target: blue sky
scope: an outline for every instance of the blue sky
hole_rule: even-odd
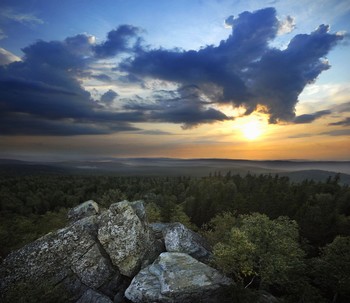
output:
[[[51,160],[84,157],[117,156],[217,157],[267,159],[349,159],[350,139],[350,50],[348,34],[350,30],[350,2],[345,0],[293,1],[253,1],[199,0],[155,1],[147,0],[111,1],[47,1],[43,0],[3,1],[0,5],[0,137],[0,157],[28,159],[44,158]]]

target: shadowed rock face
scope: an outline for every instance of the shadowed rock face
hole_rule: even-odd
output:
[[[108,297],[94,291],[90,289],[88,289],[81,297],[76,303],[113,303],[113,301],[109,298]]]
[[[138,273],[132,281],[125,293],[126,297],[133,302],[170,302],[174,303],[179,302],[196,302],[196,300],[201,300],[204,302],[214,302],[219,289],[232,283],[231,281],[216,270],[198,261],[187,254],[183,253],[171,253],[167,252],[161,254],[154,262],[153,264],[145,268]]]
[[[30,288],[31,284],[34,289],[39,285],[45,285],[46,289],[58,287],[62,292],[61,287],[67,290],[67,297],[72,293],[73,297],[78,296],[88,288],[96,289],[100,287],[115,276],[119,276],[118,268],[112,266],[110,260],[104,255],[100,245],[96,240],[97,220],[96,216],[93,216],[84,218],[65,228],[61,229],[56,232],[48,234],[34,242],[11,254],[4,260],[0,270],[1,284],[1,291],[5,296],[8,292],[10,296],[14,295],[18,288],[24,285]]]

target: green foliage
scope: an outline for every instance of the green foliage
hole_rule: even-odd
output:
[[[240,217],[239,227],[232,227],[228,242],[220,242],[214,246],[214,253],[217,265],[225,272],[233,274],[237,281],[243,281],[245,277],[258,277],[261,285],[286,284],[289,280],[291,274],[296,270],[303,265],[303,252],[299,246],[298,241],[298,230],[297,223],[284,217],[280,217],[274,220],[270,220],[266,215],[256,213],[251,215],[245,215]]]
[[[22,216],[17,216],[13,217],[8,215],[3,217],[0,222],[0,244],[0,253],[3,257],[13,250],[21,247],[35,240],[41,236],[51,231],[64,227],[67,222],[67,209],[62,208],[55,212],[48,212],[44,215],[37,216],[33,215],[28,217]]]
[[[215,248],[215,253],[218,257],[218,266],[237,280],[241,286],[249,284],[254,279],[249,288],[253,289],[259,287],[266,289],[287,302],[350,302],[348,291],[349,287],[348,282],[344,277],[349,276],[347,266],[349,253],[345,239],[350,236],[350,187],[339,185],[339,178],[329,178],[326,183],[307,180],[300,183],[291,183],[287,177],[248,174],[244,176],[228,173],[224,176],[217,172],[211,176],[202,178],[182,177],[143,177],[48,175],[42,176],[0,177],[0,251],[1,257],[52,230],[62,227],[66,224],[66,213],[68,209],[88,200],[94,200],[104,207],[108,207],[112,203],[126,199],[130,201],[144,199],[149,222],[179,222],[204,234]],[[255,292],[237,286],[233,292],[232,302],[250,302],[250,298],[255,296]],[[306,252],[305,259],[299,245],[299,241]]]
[[[160,208],[154,203],[152,201],[151,203],[147,203],[145,207],[148,220],[151,223],[156,222],[160,222],[162,221]]]
[[[101,198],[96,201],[102,206],[107,208],[113,203],[114,203],[122,201],[126,199],[126,195],[122,193],[120,189],[110,189],[104,193]]]
[[[216,244],[220,241],[223,242],[229,242],[231,228],[237,224],[237,218],[235,214],[231,212],[224,212],[217,215],[211,219],[209,223],[203,226],[204,231],[204,235],[208,240],[210,244],[214,246]]]
[[[179,222],[186,226],[188,228],[193,230],[197,230],[197,227],[192,223],[191,223],[190,219],[186,213],[184,211],[182,205],[175,205],[171,212],[170,220],[168,221],[173,222]]]
[[[233,227],[230,232],[228,240],[226,243],[220,242],[215,245],[213,251],[215,256],[215,260],[218,267],[225,273],[233,276],[238,283],[243,283],[244,279],[245,278],[256,274],[254,267],[254,260],[255,254],[257,247],[249,239],[246,233],[241,230],[237,228]]]
[[[350,237],[337,236],[332,243],[323,248],[320,258],[316,260],[316,270],[318,270],[318,278],[323,288],[330,288],[336,298],[339,294],[340,295],[350,300]]]

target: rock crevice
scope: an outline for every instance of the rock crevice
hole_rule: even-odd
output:
[[[221,274],[203,263],[211,257],[210,249],[202,238],[179,223],[148,225],[145,209],[142,201],[129,202],[123,201],[113,204],[106,210],[101,210],[95,202],[90,200],[69,211],[70,224],[64,228],[48,234],[12,253],[5,258],[0,266],[0,302],[9,302],[24,301],[29,302],[84,302],[99,303],[122,302],[125,290],[127,298],[133,302],[190,302],[197,298],[209,297],[214,298],[214,294],[223,286],[232,283]]]

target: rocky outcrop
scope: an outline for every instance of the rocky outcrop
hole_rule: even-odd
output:
[[[81,204],[76,207],[69,210],[68,215],[67,214],[68,218],[71,222],[74,222],[85,217],[86,217],[99,214],[99,207],[97,203],[92,200],[90,200]]]
[[[110,257],[113,264],[119,268],[121,274],[130,277],[134,276],[141,267],[141,265],[148,255],[154,248],[154,239],[144,220],[145,218],[145,212],[141,203],[130,203],[127,201],[117,203],[112,204],[109,209],[100,216],[98,232],[98,238],[103,247]]]
[[[198,260],[205,262],[209,260],[212,255],[209,245],[205,239],[198,234],[185,227],[182,223],[156,223],[150,225],[155,234],[157,238],[162,238],[164,242],[165,248],[167,252],[179,252],[186,253]]]
[[[142,302],[162,302],[166,303],[187,302],[216,302],[219,291],[223,286],[227,286],[231,284],[231,280],[222,275],[220,272],[198,261],[187,254],[183,253],[174,253],[164,252],[156,259],[153,264],[143,269],[135,276],[125,294],[128,299],[135,303]]]
[[[101,211],[96,203],[90,200],[70,210],[68,214],[71,223],[67,227],[48,234],[17,251],[13,252],[4,259],[0,266],[0,302],[56,302],[97,303],[124,302],[124,294],[126,289],[128,298],[134,302],[194,302],[200,300],[213,303],[216,294],[222,286],[228,285],[230,281],[217,271],[197,260],[208,260],[211,254],[204,239],[179,223],[163,224],[153,224],[151,228],[147,221],[144,205],[141,201],[130,202],[124,201],[112,204],[109,209]]]
[[[77,220],[67,227],[47,235],[11,254],[5,258],[0,268],[0,301],[13,302],[23,291],[28,296],[33,296],[33,302],[47,301],[46,296],[53,297],[57,294],[65,302],[77,300],[87,289],[101,290],[108,295],[115,293],[119,282],[123,279],[123,275],[130,276],[137,273],[142,264],[148,264],[154,260],[160,252],[153,254],[153,259],[149,259],[152,254],[146,252],[153,251],[156,246],[152,244],[152,235],[143,215],[141,219],[143,203],[131,203],[127,201],[112,204],[108,210],[98,214],[98,207],[94,201],[87,201],[69,212],[69,218]]]
[[[96,216],[91,216],[80,220],[65,228],[49,234],[28,245],[17,251],[12,253],[4,260],[0,270],[1,287],[1,293],[6,297],[6,293],[10,297],[17,294],[18,290],[25,286],[27,287],[46,286],[42,290],[43,293],[56,289],[60,293],[64,288],[66,297],[78,297],[88,288],[97,289],[119,274],[118,269],[112,265],[108,258],[101,250],[101,245],[96,241],[97,221]]]

